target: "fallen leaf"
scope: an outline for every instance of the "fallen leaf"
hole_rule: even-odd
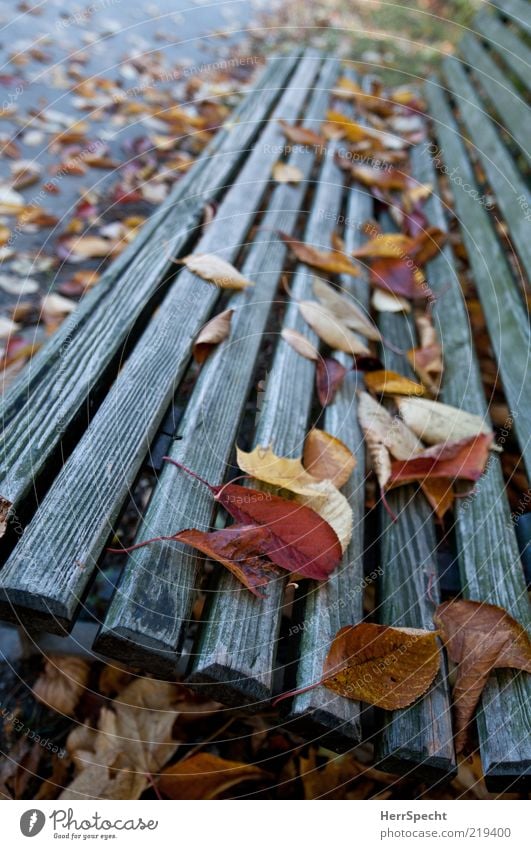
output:
[[[199,363],[205,362],[214,348],[230,335],[232,317],[234,310],[228,309],[212,318],[200,331],[193,344],[192,351],[194,359]]]
[[[218,256],[213,254],[193,254],[178,260],[173,261],[184,264],[190,271],[208,282],[215,284],[221,288],[228,289],[240,290],[255,284],[243,276],[235,267],[225,260]]]
[[[436,445],[417,454],[409,460],[392,462],[391,474],[387,483],[387,488],[417,481],[421,482],[427,478],[433,479],[438,478],[453,480],[461,479],[475,482],[481,477],[487,461],[492,440],[492,434],[479,434],[474,437]]]
[[[316,388],[318,399],[322,407],[326,407],[333,402],[336,393],[340,387],[348,370],[333,357],[323,358],[318,360],[316,368]]]
[[[374,309],[379,312],[388,312],[395,313],[404,312],[408,313],[411,312],[411,304],[404,298],[391,292],[386,291],[382,289],[375,288],[372,294],[371,303]]]
[[[495,605],[469,600],[456,600],[442,603],[437,609],[434,616],[434,621],[439,629],[450,659],[457,664],[457,676],[453,691],[453,700],[456,730],[455,743],[457,752],[461,752],[466,742],[468,726],[490,674],[494,669],[503,668],[519,669],[531,673],[531,643],[526,630],[503,609]]]
[[[364,378],[368,389],[376,393],[381,393],[391,395],[422,396],[425,392],[424,387],[420,384],[403,376],[396,372],[387,370],[378,370],[365,373]]]
[[[341,440],[325,431],[313,428],[307,435],[304,445],[303,462],[304,466],[311,476],[319,480],[329,480],[339,489],[347,483],[356,465],[356,459],[350,450]]]
[[[360,338],[340,322],[338,318],[324,306],[314,301],[299,301],[298,307],[304,319],[322,341],[334,350],[342,351],[353,356],[360,355],[370,356],[370,351]]]
[[[28,277],[24,278],[13,275],[4,274],[0,274],[0,288],[9,293],[21,297],[35,293],[39,288],[39,283],[35,280]]]
[[[351,253],[356,258],[400,258],[404,256],[412,246],[413,241],[409,236],[399,233],[379,233],[374,238],[370,239]]]
[[[281,332],[282,338],[299,354],[309,360],[314,361],[319,361],[319,352],[311,342],[304,335],[297,331],[290,328],[284,328]]]
[[[347,500],[330,480],[318,480],[305,469],[300,458],[278,457],[270,447],[259,446],[249,453],[237,448],[237,462],[241,469],[253,477],[265,483],[293,493],[295,501],[313,510],[333,528],[339,540],[343,552],[351,540],[353,516],[352,510]]]
[[[303,172],[298,167],[281,162],[277,162],[273,168],[273,178],[277,183],[286,184],[296,184],[300,183],[304,176]]]
[[[72,656],[51,655],[46,661],[43,672],[39,676],[33,687],[33,696],[50,709],[62,714],[72,716],[79,700],[87,684],[90,668],[89,664],[81,658]]]
[[[406,460],[423,450],[422,444],[400,419],[391,416],[387,409],[380,404],[366,392],[359,392],[357,411],[360,425],[364,433],[368,451],[380,488],[384,490],[391,476],[391,461],[390,454],[400,460]]]
[[[394,259],[388,258],[371,259],[370,266],[370,275],[369,282],[374,286],[396,295],[412,299],[418,299],[430,297],[432,293],[425,281],[423,274],[411,259],[401,258]]]
[[[162,794],[171,799],[204,800],[215,799],[235,786],[247,781],[265,781],[269,778],[266,773],[256,766],[223,759],[209,753],[198,753],[165,769],[160,778],[158,786]]]
[[[328,284],[316,277],[314,279],[313,290],[316,297],[321,303],[326,308],[340,320],[342,324],[351,329],[374,341],[381,341],[381,334],[368,315],[355,305],[353,299],[342,295]]]
[[[420,347],[409,350],[407,356],[410,365],[433,396],[438,394],[443,373],[443,366],[442,351],[436,331],[430,319],[426,316],[417,316],[416,321],[420,339]]]
[[[59,240],[60,249],[59,252],[63,258],[80,261],[86,259],[113,256],[120,252],[123,246],[115,240],[106,239],[99,236],[88,236],[70,236]]]
[[[359,268],[352,263],[351,259],[347,256],[342,251],[333,249],[329,250],[323,250],[319,249],[293,238],[287,234],[279,230],[279,236],[290,249],[298,260],[312,267],[334,274],[348,274],[352,276],[359,276],[360,272]]]
[[[354,143],[368,141],[373,149],[385,148],[394,149],[402,149],[408,145],[406,141],[390,133],[379,131],[365,125],[362,125],[352,120],[342,113],[334,110],[328,110],[327,115],[327,121],[334,125],[347,140]]]
[[[431,445],[470,438],[480,434],[491,434],[491,429],[483,417],[468,412],[464,410],[429,399],[419,398],[397,398],[396,402],[401,416],[408,427],[420,438],[425,442]]]
[[[282,119],[277,122],[281,125],[284,134],[288,140],[296,144],[320,147],[324,147],[326,141],[324,137],[313,131],[305,127],[300,126],[290,125]]]
[[[409,183],[410,179],[406,173],[394,168],[387,166],[385,168],[375,167],[368,165],[355,163],[351,167],[351,174],[353,178],[368,188],[377,188],[383,191],[401,191],[406,189]]]

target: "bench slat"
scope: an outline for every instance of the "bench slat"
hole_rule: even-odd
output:
[[[496,454],[492,454],[486,471],[477,486],[473,497],[457,501],[454,506],[457,549],[464,592],[467,597],[500,605],[525,626],[530,622],[525,583],[499,459]],[[529,773],[531,762],[531,738],[528,709],[531,693],[530,679],[523,674],[502,670],[493,674],[483,695],[477,721],[483,766],[488,786],[495,791],[511,787],[521,773]],[[441,400],[487,418],[487,407],[479,369],[472,342],[469,318],[450,249],[448,245],[427,267],[427,278],[432,291],[442,294],[433,307],[444,349],[445,363]],[[418,148],[412,155],[414,177],[421,182],[429,182],[436,186],[436,177],[432,162],[425,150]],[[431,225],[446,229],[446,223],[441,202],[435,190],[424,206]],[[445,115],[437,108],[436,115],[445,122]]]
[[[273,61],[253,91],[238,108],[227,129],[221,130],[205,154],[177,185],[169,198],[142,230],[137,239],[104,274],[98,285],[85,296],[76,310],[30,362],[25,371],[1,401],[0,414],[3,427],[1,450],[0,485],[0,507],[5,511],[10,503],[15,507],[33,487],[36,478],[97,382],[130,335],[135,322],[155,295],[171,265],[169,258],[180,253],[200,227],[204,205],[217,197],[230,182],[235,170],[253,143],[272,106],[286,86],[296,63],[295,58]]]
[[[363,568],[365,501],[365,449],[356,414],[356,393],[360,380],[356,372],[351,371],[346,377],[333,402],[325,409],[323,426],[325,430],[345,442],[356,457],[356,467],[349,481],[342,490],[348,499],[353,512],[353,536],[341,565],[325,583],[311,582],[305,589],[305,604],[296,680],[296,688],[303,688],[319,680],[328,650],[336,633],[343,627],[361,621],[363,614]],[[362,732],[359,703],[333,694],[323,686],[294,697],[287,721],[314,738],[318,737],[321,744],[338,749],[345,749],[360,741]],[[373,204],[368,191],[352,187],[348,194],[344,239],[347,252],[353,250],[361,244],[361,225],[370,218]],[[363,309],[368,310],[368,289],[366,272],[358,278],[340,276],[342,288],[349,293]],[[348,369],[352,364],[351,357],[341,352],[336,352],[332,355]]]
[[[512,20],[524,31],[531,35],[531,13],[528,0],[491,0],[503,15],[508,17]]]
[[[258,600],[247,594],[233,599],[234,579],[228,574],[222,576],[210,608],[210,617],[201,632],[197,655],[189,681],[224,701],[240,705],[246,701],[249,708],[259,708],[261,701],[271,698],[274,687],[273,674],[283,669],[274,663],[281,620],[285,581],[281,580],[269,585],[267,601]],[[271,372],[268,376],[261,414],[255,438],[255,445],[271,445],[277,455],[296,457],[301,455],[304,438],[307,431],[314,386],[314,364],[300,356],[288,344],[280,344],[276,351]],[[307,243],[327,247],[335,223],[320,214],[323,209],[335,215],[341,210],[344,179],[333,159],[334,144],[330,144],[312,203],[312,208],[304,239]],[[317,339],[300,315],[295,299],[312,298],[313,273],[308,267],[299,264],[291,283],[293,298],[286,310],[284,326],[300,331],[316,345]]]
[[[528,189],[510,154],[501,139],[489,117],[485,114],[483,105],[470,83],[461,65],[455,58],[451,57],[443,63],[445,78],[454,98],[458,102],[460,115],[495,193],[501,211],[509,227],[510,235],[524,265],[527,274],[531,277],[531,241],[529,237],[529,223],[517,198],[530,199]]]
[[[462,61],[468,65],[471,71],[482,87],[488,100],[492,103],[499,117],[502,127],[507,130],[526,158],[531,163],[531,113],[526,103],[512,85],[507,77],[476,38],[468,32],[461,41],[460,50]]]
[[[305,179],[298,187],[279,186],[275,189],[261,226],[262,235],[252,246],[243,267],[243,273],[258,281],[256,287],[246,295],[246,307],[234,315],[230,341],[219,347],[205,365],[189,400],[179,430],[180,439],[173,444],[170,454],[213,482],[220,482],[224,477],[249,389],[270,306],[275,296],[286,252],[275,231],[279,229],[292,230],[296,223],[314,163],[314,153],[297,147],[289,162],[302,169]],[[162,666],[175,663],[175,653],[180,647],[184,626],[189,621],[198,586],[198,561],[188,548],[178,545],[157,545],[135,552],[129,559],[96,644],[97,649],[114,657]],[[185,474],[168,465],[163,471],[137,538],[141,539],[191,526],[209,528],[214,508],[212,497]],[[305,111],[307,126],[314,126],[322,117],[335,70],[326,63],[322,71],[309,106]],[[276,126],[270,145],[282,145],[283,137]],[[249,593],[237,584],[238,592]]]
[[[35,624],[37,614],[50,630],[60,630],[71,625],[83,592],[87,586],[103,547],[189,360],[192,343],[218,298],[219,290],[184,269],[177,277],[164,301],[128,360],[86,432],[54,483],[0,574],[0,589],[5,613]],[[267,126],[218,210],[218,214],[197,246],[198,251],[216,251],[229,260],[237,256],[268,184],[271,168],[279,154],[267,145],[278,140],[277,118],[295,119],[299,113],[320,63],[320,59],[308,57],[299,63],[293,85],[285,90]]]
[[[481,13],[473,20],[479,34],[486,39],[491,49],[496,51],[511,70],[518,78],[525,88],[529,88],[531,69],[531,50],[515,33],[492,14]]]
[[[528,475],[531,475],[531,443],[528,424],[531,419],[531,394],[529,384],[527,359],[531,341],[528,321],[516,284],[499,240],[486,210],[467,192],[458,186],[453,189],[456,215],[461,228],[474,279],[482,305],[491,341],[499,367],[506,398],[513,413],[515,427]],[[480,194],[460,134],[440,85],[432,80],[426,87],[426,93],[438,142],[449,172],[456,165],[463,180]]]

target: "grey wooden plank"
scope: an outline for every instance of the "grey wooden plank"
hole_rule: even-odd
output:
[[[279,580],[269,586],[266,600],[258,600],[247,593],[234,596],[234,579],[228,574],[222,576],[211,602],[208,621],[202,629],[189,682],[224,702],[257,710],[273,695],[274,675],[282,675],[282,666],[275,663],[282,610],[285,580]],[[314,386],[314,364],[298,355],[290,346],[281,343],[276,350],[271,372],[268,376],[263,404],[255,436],[255,445],[271,445],[277,455],[296,457],[301,456],[304,437],[307,431]],[[327,246],[334,227],[334,220],[321,214],[324,209],[333,216],[339,212],[343,190],[343,178],[333,160],[335,144],[331,144],[317,185],[305,234],[305,241],[318,246]],[[295,301],[311,297],[314,273],[305,266],[298,265],[290,285],[294,296],[286,310],[284,326],[298,330],[316,344],[317,338],[302,319]]]
[[[275,234],[278,229],[294,229],[315,161],[313,151],[295,147],[289,161],[301,169],[305,179],[298,187],[278,186],[273,193],[259,231],[243,266],[244,273],[257,281],[256,289],[247,291],[241,307],[234,316],[230,339],[219,348],[202,369],[179,428],[179,439],[173,445],[169,455],[217,484],[225,477],[232,451],[271,304],[274,300],[285,258],[285,247]],[[190,549],[176,543],[150,546],[130,555],[95,647],[106,654],[166,671],[174,666],[197,592],[200,563]],[[138,540],[192,526],[209,529],[215,508],[211,495],[185,474],[168,465],[163,471],[138,535]],[[309,127],[324,115],[329,90],[337,72],[335,63],[326,63],[315,86],[315,92],[304,114]],[[248,591],[235,581],[231,591],[235,595],[249,595]],[[282,144],[282,136],[278,127],[270,145]]]
[[[529,87],[531,68],[531,50],[511,28],[504,26],[502,22],[492,14],[479,13],[473,21],[478,33],[487,41],[490,48],[496,52],[519,80],[527,91]]]
[[[270,110],[290,78],[297,58],[271,62],[261,80],[236,111],[226,129],[222,130],[204,155],[176,186],[169,199],[146,225],[137,239],[104,274],[99,284],[84,297],[76,310],[30,362],[24,372],[1,401],[2,440],[0,447],[0,514],[12,506],[11,513],[16,512],[16,506],[31,488],[34,481],[96,383],[130,334],[134,324],[158,289],[171,266],[170,257],[179,254],[195,235],[199,235],[204,204],[218,197],[229,185],[235,170],[251,146]]]
[[[449,175],[455,169],[461,179],[461,185],[451,182],[455,205],[455,211],[462,233],[472,272],[482,305],[492,346],[498,363],[506,397],[514,419],[514,426],[528,475],[531,474],[531,440],[528,423],[531,419],[531,395],[529,377],[530,330],[525,310],[504,252],[487,212],[479,201],[481,197],[460,133],[440,85],[433,80],[426,85],[426,93],[440,152],[437,167],[446,168]],[[476,191],[475,198],[470,192]]]
[[[219,290],[184,269],[178,276],[155,316],[127,361],[90,425],[53,484],[0,574],[0,588],[3,614],[33,621],[39,618],[49,629],[60,631],[71,624],[81,597],[97,564],[98,557],[147,452],[161,420],[189,361],[192,343],[218,298]],[[307,58],[299,63],[293,86],[286,89],[274,110],[272,117],[241,170],[235,183],[225,196],[216,216],[197,246],[199,252],[215,251],[229,261],[237,256],[268,185],[271,169],[278,155],[273,143],[279,139],[278,118],[295,119],[298,115],[319,65],[319,59]]]
[[[452,95],[458,103],[461,120],[480,159],[496,196],[499,207],[509,228],[509,235],[519,255],[527,274],[531,279],[531,241],[529,237],[529,222],[523,213],[522,198],[527,204],[531,201],[527,183],[517,168],[511,155],[502,141],[494,125],[485,110],[483,104],[471,84],[461,65],[453,56],[443,63],[445,78]]]
[[[432,511],[424,496],[417,487],[405,486],[389,492],[387,497],[390,509],[398,517],[395,523],[384,509],[380,509],[381,523],[380,563],[382,571],[379,589],[377,616],[380,623],[400,627],[410,627],[434,630],[433,615],[438,598],[436,538]],[[375,743],[375,760],[381,768],[397,773],[414,772],[429,781],[439,780],[454,773],[456,766],[450,709],[450,697],[443,664],[430,690],[421,698],[406,708],[384,713],[384,725]],[[398,348],[415,347],[416,332],[411,318],[403,314],[381,313],[378,322],[382,334]],[[385,367],[412,379],[416,379],[405,357],[385,348],[382,353]],[[385,231],[391,229],[387,215],[383,221]]]
[[[353,535],[341,565],[325,583],[309,582],[305,590],[305,608],[302,622],[295,622],[291,628],[299,626],[301,635],[296,680],[296,688],[304,688],[321,678],[325,658],[335,635],[342,627],[360,622],[363,616],[363,600],[364,576],[363,569],[365,502],[365,448],[356,413],[357,400],[356,391],[360,386],[360,375],[354,371],[349,371],[333,402],[324,412],[323,429],[345,442],[356,457],[357,465],[349,481],[342,490],[353,510]],[[360,741],[362,732],[359,703],[336,695],[323,686],[294,697],[287,719],[288,726],[298,729],[329,747],[345,749]],[[361,242],[361,229],[372,213],[372,199],[366,189],[349,188],[346,213],[347,225],[344,232],[346,250],[353,251]],[[365,272],[360,278],[340,276],[342,288],[351,294],[361,308],[368,310],[369,300],[367,277]],[[341,352],[335,352],[334,357],[349,369],[352,363],[351,357]]]
[[[457,501],[454,508],[456,542],[465,597],[500,605],[525,626],[529,624],[529,610],[525,583],[499,459],[495,453],[491,455],[486,472],[476,487],[474,495]],[[483,694],[477,720],[482,762],[488,786],[497,791],[511,786],[522,774],[529,773],[531,762],[531,735],[529,708],[531,701],[531,685],[528,675],[502,670],[493,674]],[[445,364],[441,398],[445,402],[487,418],[487,406],[474,348],[471,328],[457,273],[450,248],[446,247],[428,266],[427,277],[432,291],[439,296],[434,307],[434,314],[443,345]],[[419,148],[412,155],[413,173],[419,181],[437,185],[435,171],[427,151]],[[436,190],[425,205],[430,224],[446,229],[446,222],[442,204]]]
[[[528,34],[531,35],[531,13],[528,0],[492,0],[493,5],[497,7],[502,14],[512,20],[514,23]]]
[[[467,33],[462,39],[459,48],[463,62],[467,64],[480,84],[499,117],[501,126],[507,131],[523,153],[529,163],[531,159],[530,139],[531,135],[531,112],[524,99],[515,89],[505,74],[477,39],[471,33]]]

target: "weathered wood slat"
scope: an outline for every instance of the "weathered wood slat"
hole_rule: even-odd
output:
[[[516,33],[506,26],[492,14],[481,13],[474,19],[474,25],[479,33],[488,43],[491,49],[496,51],[526,89],[529,88],[531,69],[531,49],[520,39]]]
[[[406,486],[389,492],[387,498],[391,511],[398,517],[395,523],[386,511],[381,509],[381,540],[380,563],[382,571],[378,599],[378,619],[381,623],[398,627],[410,627],[434,630],[433,616],[435,605],[430,596],[437,602],[438,596],[436,538],[432,511],[424,496],[416,487]],[[429,781],[441,779],[455,772],[456,767],[448,691],[444,663],[430,690],[409,707],[384,714],[384,726],[376,741],[375,758],[381,768],[401,773],[414,771]],[[416,346],[416,333],[412,319],[404,314],[381,313],[378,322],[382,335],[397,347]],[[416,379],[405,357],[387,349],[381,349],[385,367]],[[385,230],[391,229],[387,215],[383,221]]]
[[[83,437],[58,476],[0,574],[2,608],[6,615],[20,617],[26,622],[39,620],[52,630],[60,630],[71,625],[81,597],[97,564],[97,560],[189,360],[192,342],[218,298],[219,290],[184,269],[176,279],[158,311],[129,358]],[[297,118],[320,63],[316,57],[300,61],[293,84],[285,90],[268,124],[238,175],[238,180],[227,193],[214,220],[197,246],[199,252],[215,251],[230,260],[237,256],[268,184],[271,168],[279,154],[271,144],[278,140],[277,118]]]
[[[259,709],[262,702],[272,697],[274,673],[281,674],[282,667],[275,664],[282,609],[285,580],[280,580],[269,585],[266,600],[257,600],[248,593],[234,597],[235,580],[228,574],[222,576],[211,602],[208,620],[201,632],[197,652],[189,681],[226,702],[238,705],[246,704],[251,709]],[[314,383],[314,364],[300,356],[288,344],[279,344],[267,382],[263,405],[255,438],[255,445],[270,445],[278,456],[300,457],[310,414]],[[343,191],[343,178],[333,160],[334,143],[324,163],[312,203],[312,207],[304,238],[308,243],[323,247],[327,247],[334,227],[334,217],[327,218],[323,211],[335,216],[340,210]],[[296,300],[312,297],[313,272],[306,266],[298,265],[291,286],[293,297],[286,310],[284,325],[303,333],[316,345],[317,339],[300,315]]]
[[[84,297],[76,311],[68,318],[46,346],[31,360],[24,373],[7,393],[0,406],[0,418],[3,426],[0,450],[0,506],[5,511],[12,503],[12,512],[32,487],[35,479],[99,379],[129,336],[135,322],[155,295],[171,265],[170,258],[178,254],[200,229],[202,212],[207,202],[218,197],[226,187],[260,130],[271,108],[289,81],[296,59],[283,59],[272,62],[255,89],[236,111],[227,128],[221,131],[205,154],[177,185],[168,200],[146,225],[133,244],[105,273],[97,286]]]
[[[528,474],[531,474],[531,441],[529,435],[529,422],[531,418],[531,394],[528,376],[529,369],[528,356],[531,340],[528,320],[501,244],[485,209],[469,192],[457,185],[452,185],[455,204],[455,212],[459,222],[475,282],[482,305],[491,341],[499,367],[506,397],[514,418],[514,425]],[[460,134],[442,89],[434,80],[425,87],[435,132],[448,172],[455,166],[463,181],[480,195]]]
[[[327,652],[335,635],[342,627],[360,622],[363,616],[365,487],[365,448],[356,413],[356,392],[360,382],[359,374],[352,370],[346,377],[333,402],[324,412],[324,429],[344,442],[356,456],[357,462],[354,472],[342,491],[347,498],[353,511],[353,536],[340,566],[325,583],[309,582],[305,590],[304,620],[300,623],[301,633],[296,681],[296,688],[303,688],[320,679]],[[348,748],[360,741],[362,734],[359,703],[333,694],[323,686],[294,697],[287,721],[314,738],[318,737],[322,744],[338,749]],[[347,224],[344,234],[346,251],[353,251],[361,242],[362,224],[370,218],[372,210],[372,199],[367,191],[351,187],[349,191],[346,213]],[[341,276],[341,285],[363,309],[368,310],[368,289],[366,273],[358,278]],[[333,356],[347,368],[352,366],[352,358],[341,352],[335,352]]]
[[[494,191],[501,211],[509,228],[509,236],[519,255],[527,273],[531,278],[531,241],[529,237],[529,222],[523,213],[522,198],[527,202],[531,200],[527,185],[517,168],[511,155],[502,141],[491,120],[485,113],[483,104],[471,84],[461,65],[453,56],[443,63],[445,79],[459,107],[459,114],[469,134],[469,139],[473,143]]]
[[[454,508],[456,542],[463,587],[466,597],[500,605],[524,625],[529,624],[529,611],[525,584],[499,460],[496,454],[492,454],[486,472],[475,489],[475,495],[457,501]],[[528,774],[531,766],[531,738],[528,709],[531,693],[530,677],[504,670],[493,674],[483,695],[477,720],[483,766],[488,786],[494,790],[510,788],[521,774]],[[450,248],[446,247],[429,265],[426,273],[429,285],[438,298],[434,307],[435,319],[442,339],[445,361],[441,400],[487,418],[487,407],[476,356],[474,352],[469,319]],[[436,187],[436,176],[431,159],[420,147],[412,155],[414,176],[421,182],[430,182]],[[430,223],[444,229],[446,221],[438,194],[435,190],[425,207]],[[439,120],[445,121],[445,115],[438,111]],[[523,427],[530,427],[527,419]]]
[[[302,170],[305,180],[297,187],[282,186],[275,189],[255,241],[243,266],[243,272],[258,284],[246,293],[235,315],[230,339],[215,352],[203,368],[179,427],[179,440],[174,443],[169,455],[214,482],[220,482],[226,473],[226,466],[230,459],[271,304],[275,296],[286,252],[275,232],[279,229],[290,231],[295,227],[314,163],[314,152],[298,147],[288,161]],[[156,664],[160,672],[175,664],[176,655],[197,594],[199,563],[189,548],[176,544],[157,544],[131,554],[95,647],[106,654],[142,664]],[[139,540],[191,526],[210,528],[214,506],[211,495],[185,474],[168,465],[162,474],[138,535]],[[305,113],[306,126],[312,126],[323,117],[330,87],[335,80],[336,66],[326,62],[315,88],[315,92]],[[278,127],[270,147],[282,146],[282,136]],[[231,592],[245,594],[249,592],[236,582]]]
[[[502,126],[511,136],[529,162],[531,162],[531,113],[526,103],[512,85],[507,77],[481,44],[475,37],[468,32],[460,43],[460,54],[482,87],[486,96],[492,104],[498,115]]]
[[[493,4],[498,8],[503,15],[508,17],[524,31],[531,35],[531,12],[529,6],[528,0],[492,0]]]

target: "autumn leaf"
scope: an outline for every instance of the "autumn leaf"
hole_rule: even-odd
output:
[[[304,335],[297,331],[290,328],[284,328],[281,332],[281,337],[299,354],[309,360],[314,361],[319,361],[319,352],[311,342]]]
[[[370,261],[370,275],[369,280],[370,284],[392,294],[412,299],[418,299],[430,297],[432,292],[425,282],[423,274],[410,259],[402,258],[381,258]]]
[[[419,396],[424,394],[425,390],[423,386],[403,376],[396,372],[387,370],[376,370],[378,371],[369,372],[364,375],[365,382],[368,389],[375,393],[382,393],[388,395],[394,395]]]
[[[435,632],[408,628],[395,628],[373,623],[362,623],[342,628],[335,637],[324,665],[323,685],[342,696],[361,701],[389,710],[406,707],[426,692],[432,683],[440,668],[440,654]]]
[[[230,334],[232,316],[235,310],[229,309],[220,313],[210,320],[201,330],[195,340],[192,349],[194,359],[199,363],[203,363],[208,357],[214,348]]]
[[[415,318],[420,338],[420,347],[409,350],[407,354],[407,358],[413,370],[420,378],[432,395],[437,395],[443,375],[443,366],[442,351],[436,331],[430,319],[426,316],[420,316]]]
[[[208,282],[225,289],[240,290],[254,285],[254,283],[246,278],[231,264],[217,255],[200,253],[190,255],[180,259],[173,260],[174,262],[185,265],[190,271]]]
[[[351,173],[353,178],[368,188],[377,188],[383,191],[401,191],[406,189],[409,184],[410,178],[407,174],[397,169],[387,167],[384,169],[363,164],[354,163],[351,167]]]
[[[62,714],[72,716],[87,684],[90,670],[90,665],[80,657],[61,655],[50,655],[46,661],[43,672],[39,676],[33,687],[33,696],[50,709]]]
[[[492,434],[480,434],[473,437],[453,442],[448,442],[433,446],[417,454],[409,460],[399,461],[392,463],[390,476],[386,486],[390,488],[403,484],[418,481],[422,482],[425,478],[440,478],[454,480],[461,479],[475,482],[480,478],[483,472],[488,458],[490,445],[492,441]]]
[[[158,786],[162,794],[171,799],[206,800],[217,798],[235,786],[247,781],[268,781],[267,773],[255,766],[223,759],[209,753],[198,753],[175,764],[165,769],[160,778]]]
[[[347,500],[330,480],[318,480],[305,469],[300,458],[279,457],[268,447],[259,446],[249,453],[237,448],[237,463],[243,471],[266,484],[291,492],[297,502],[313,510],[333,528],[340,542],[342,551],[346,549],[351,538],[353,517],[352,510]]]
[[[408,300],[400,296],[382,289],[377,288],[372,292],[371,303],[374,309],[379,312],[386,312],[397,313],[404,312],[408,313],[411,312],[411,305]]]
[[[273,178],[277,183],[286,184],[296,184],[300,183],[304,176],[302,171],[298,167],[281,162],[277,162],[273,168]]]
[[[470,438],[480,434],[491,434],[491,430],[484,418],[461,409],[429,399],[411,398],[397,398],[396,401],[401,417],[410,429],[425,442],[431,445]]]
[[[342,324],[351,329],[374,341],[381,341],[381,335],[369,316],[356,306],[353,299],[341,294],[328,284],[316,277],[313,284],[313,290],[316,297],[324,307],[340,320]]]
[[[442,603],[435,612],[434,619],[451,660],[457,664],[457,675],[453,691],[453,697],[456,732],[455,743],[457,752],[462,751],[466,742],[468,726],[490,674],[494,669],[509,668],[521,670],[531,673],[531,643],[526,630],[501,607],[483,602],[467,600],[458,600]]]
[[[334,350],[339,350],[356,357],[357,355],[370,356],[370,351],[360,338],[348,328],[331,312],[327,308],[315,301],[301,301],[297,304],[304,319],[324,343]]]
[[[339,489],[347,483],[356,465],[356,459],[348,447],[338,438],[322,430],[313,428],[308,434],[304,443],[303,464],[307,471],[315,478],[319,480],[329,480]]]
[[[372,149],[377,150],[381,148],[387,148],[395,150],[403,149],[407,143],[395,135],[385,132],[379,131],[365,125],[362,125],[352,120],[342,113],[334,110],[328,110],[327,115],[327,121],[332,124],[349,142],[355,143],[369,141]]]
[[[329,250],[321,250],[298,240],[279,230],[279,236],[290,249],[298,260],[312,267],[317,268],[326,272],[336,274],[348,274],[352,276],[359,276],[360,272],[359,268],[342,251],[333,249]]]
[[[84,259],[97,258],[104,258],[119,253],[123,246],[116,241],[109,240],[99,236],[85,235],[87,236],[71,236],[59,239],[59,254],[65,258],[79,261]]]
[[[333,402],[335,395],[342,383],[347,372],[346,368],[334,358],[331,357],[319,359],[316,368],[316,388],[318,399],[322,407],[326,407]]]
[[[305,145],[319,147],[324,146],[326,142],[325,138],[317,133],[305,127],[300,126],[290,125],[282,119],[277,122],[281,125],[284,134],[288,140],[295,144]]]
[[[402,233],[380,233],[373,238],[370,239],[351,253],[356,258],[392,258],[403,257],[410,250],[414,240]]]

